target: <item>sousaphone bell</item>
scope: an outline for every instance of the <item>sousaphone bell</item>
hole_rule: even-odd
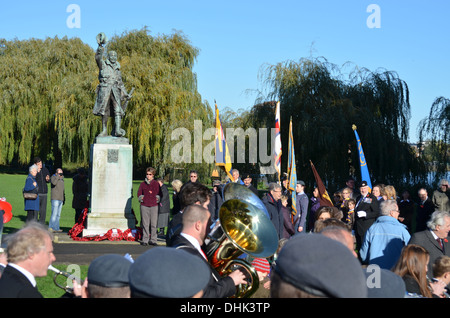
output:
[[[216,226],[209,236],[210,240],[206,248],[206,254],[211,265],[218,271],[220,275],[225,276],[229,274],[237,268],[241,269],[247,277],[248,284],[238,286],[235,297],[240,298],[250,297],[259,287],[259,279],[254,267],[243,259],[238,258],[244,254],[247,254],[255,258],[267,258],[272,256],[276,251],[278,247],[278,236],[275,228],[268,216],[268,212],[261,200],[250,190],[245,186],[235,183],[228,183],[223,189],[224,201],[219,212],[219,226]]]

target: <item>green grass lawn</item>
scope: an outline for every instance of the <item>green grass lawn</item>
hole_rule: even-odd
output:
[[[8,234],[20,229],[25,223],[26,217],[26,213],[24,210],[24,200],[22,196],[22,190],[24,186],[27,175],[23,174],[4,174],[0,174],[0,197],[5,197],[7,202],[11,203],[13,217],[10,222],[5,223],[3,233]],[[66,200],[61,212],[60,227],[64,232],[68,232],[72,228],[75,223],[75,211],[72,207],[72,200],[73,196],[72,191],[72,185],[73,181],[71,177],[66,177],[64,181],[65,185],[65,196]],[[133,191],[132,208],[139,223],[140,220],[140,212],[139,203],[136,196],[141,180],[135,180],[133,183]],[[48,196],[46,222],[47,226],[50,219],[51,213],[50,190],[50,183],[48,186],[49,191]],[[169,189],[170,199],[171,205],[172,190],[171,186],[167,185]]]

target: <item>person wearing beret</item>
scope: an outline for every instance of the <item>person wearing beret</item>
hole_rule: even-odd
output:
[[[210,280],[210,273],[209,266],[203,260],[183,249],[177,249],[170,247],[166,247],[158,246],[147,251],[136,259],[130,268],[128,277],[130,286],[131,298],[201,298]]]
[[[252,185],[252,179],[250,175],[248,174],[246,175],[244,175],[243,182],[246,187],[250,190],[257,196],[259,196],[258,190]]]
[[[83,290],[81,294],[81,298],[130,298],[130,291],[128,273],[133,261],[123,256],[116,254],[105,254],[94,259],[90,264],[88,270],[87,277],[83,285]]]
[[[285,243],[277,258],[275,266],[271,273],[270,298],[368,298],[368,289],[366,283],[366,276],[360,262],[345,245],[338,241],[317,233],[308,233],[294,236]]]
[[[379,202],[375,196],[371,193],[367,181],[362,181],[360,188],[360,194],[356,200],[354,230],[355,230],[356,246],[358,251],[361,247],[362,243],[365,234],[370,227],[380,215]]]
[[[202,248],[210,227],[210,213],[208,209],[196,204],[194,204],[187,207],[183,210],[182,229],[181,233],[173,238],[170,246],[178,249],[182,249],[198,257],[207,264],[210,270],[210,277],[209,282],[204,291],[203,298],[224,298],[233,296],[236,292],[236,286],[246,283],[245,276],[239,269],[232,272],[227,276],[222,277],[208,262],[207,257]]]
[[[367,278],[368,298],[405,298],[407,294],[404,280],[397,274],[387,269],[372,267],[365,267],[364,272]]]

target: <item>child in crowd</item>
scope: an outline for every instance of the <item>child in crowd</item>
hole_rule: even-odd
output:
[[[270,292],[270,276],[269,278],[270,270],[270,265],[266,258],[254,258],[251,264],[255,269],[258,275],[259,281],[259,287],[255,293],[250,297],[254,298],[269,298]]]
[[[343,220],[351,229],[353,226],[354,221],[355,217],[354,214],[354,210],[356,205],[356,201],[353,199],[349,199],[344,202],[345,206],[348,211],[346,214],[345,219]]]

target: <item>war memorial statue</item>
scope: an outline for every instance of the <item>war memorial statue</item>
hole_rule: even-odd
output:
[[[90,184],[90,209],[87,215],[83,236],[101,236],[110,231],[136,229],[136,219],[132,211],[133,171],[133,147],[125,136],[125,130],[121,128],[121,122],[134,89],[127,93],[121,77],[120,65],[117,61],[117,53],[104,47],[107,42],[105,34],[100,32],[97,36],[98,47],[95,57],[99,70],[99,84],[96,90],[97,94],[93,111],[94,115],[102,116],[103,131],[95,138],[95,143],[91,144],[89,176]],[[108,119],[114,115],[114,125],[110,136],[107,130]]]
[[[124,116],[128,102],[131,99],[133,90],[128,94],[122,80],[119,62],[117,60],[117,53],[114,51],[107,51],[107,58],[104,58],[105,50],[104,45],[108,42],[104,33],[99,33],[96,38],[98,45],[95,57],[99,70],[99,84],[96,90],[97,97],[95,103],[93,111],[94,115],[102,116],[102,132],[97,136],[102,137],[108,136],[107,125],[109,117],[114,116],[114,126],[110,135],[117,137],[124,137],[126,133],[121,127],[121,121]]]

